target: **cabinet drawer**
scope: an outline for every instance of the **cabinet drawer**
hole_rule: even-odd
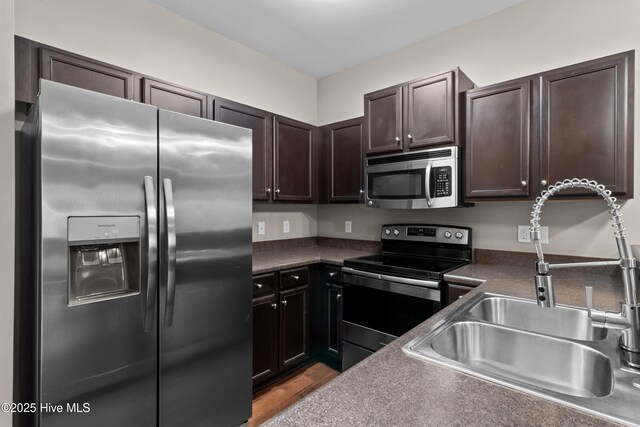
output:
[[[325,282],[334,283],[341,283],[341,268],[337,266],[326,266],[323,270],[323,277]]]
[[[275,273],[269,273],[262,275],[253,277],[253,283],[252,287],[253,291],[253,297],[270,294],[274,293],[276,288],[275,283]]]
[[[309,274],[308,267],[301,268],[288,270],[280,271],[280,278],[281,288],[284,289],[307,284]]]

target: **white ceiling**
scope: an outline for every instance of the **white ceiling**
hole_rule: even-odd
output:
[[[523,0],[150,0],[155,3],[202,26],[285,63],[309,75],[320,78],[353,66],[516,4]]]

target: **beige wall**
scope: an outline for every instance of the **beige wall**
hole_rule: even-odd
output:
[[[284,64],[203,28],[145,0],[44,0],[20,0],[15,3],[15,33],[21,36],[192,88],[228,98],[310,123],[316,123],[316,80]]]
[[[0,402],[12,402],[13,345],[14,281],[14,175],[15,171],[14,158],[14,64],[13,56],[14,0],[0,0],[0,192],[3,196],[3,208],[0,212],[0,344]],[[11,419],[10,414],[0,412],[0,426],[11,426]]]
[[[363,93],[458,66],[479,86],[632,49],[640,50],[640,2],[633,0],[602,1],[598,0],[526,0],[518,5],[342,72],[321,79],[318,84],[318,124],[325,124],[363,114]],[[322,236],[355,237],[376,240],[381,223],[406,220],[415,221],[463,224],[474,228],[475,247],[523,251],[532,251],[531,245],[516,243],[516,225],[528,224],[530,203],[512,202],[479,205],[471,209],[411,212],[374,210],[350,206],[320,206],[318,210],[318,234]],[[543,210],[541,224],[549,226],[551,244],[545,248],[552,253],[567,253],[589,256],[615,256],[616,249],[602,202],[552,203]],[[640,244],[640,173],[635,173],[637,198],[624,204],[623,213],[632,243]],[[640,128],[640,92],[636,90],[636,130]],[[353,219],[353,235],[348,235],[343,232],[345,219]],[[635,86],[640,84],[640,65],[636,64]],[[640,149],[635,149],[636,172],[640,166]],[[637,130],[634,139],[640,141]]]
[[[274,203],[254,202],[253,207],[253,242],[262,241],[297,238],[312,237],[317,235],[317,220],[318,216],[317,209],[318,205],[300,204],[286,204]],[[265,235],[258,235],[257,230],[259,220],[265,222]],[[283,233],[283,221],[289,221],[289,233]]]

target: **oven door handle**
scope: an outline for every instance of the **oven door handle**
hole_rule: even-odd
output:
[[[439,288],[439,282],[435,281],[423,280],[406,278],[374,273],[353,269],[349,267],[343,267],[342,270],[343,273],[357,275],[369,278],[404,284],[412,285],[417,286],[428,288],[437,289]]]

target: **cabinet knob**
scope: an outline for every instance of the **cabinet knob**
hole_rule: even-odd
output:
[[[362,195],[364,194],[364,190],[360,189],[362,190],[359,190],[359,194]]]
[[[460,299],[461,299],[465,296],[463,295],[462,295],[457,298]]]
[[[271,188],[267,188],[266,191],[267,194],[270,194],[271,192]]]
[[[280,189],[276,189],[275,191],[276,193],[280,193]]]
[[[330,277],[334,277],[337,273],[338,272],[330,272],[329,275]]]
[[[395,140],[395,141],[400,142],[401,141],[400,137],[396,137]]]
[[[541,180],[541,184],[542,186],[546,186],[548,184],[547,180]]]
[[[260,289],[264,286],[263,285],[259,283],[255,283],[254,285],[259,289]]]
[[[522,187],[526,187],[527,185],[527,181],[523,181],[525,180],[521,181],[521,185]]]
[[[343,295],[339,293],[336,295],[336,299],[340,299],[342,296]]]
[[[276,303],[272,303],[271,306],[274,310],[277,309],[277,305]]]
[[[298,275],[291,275],[290,277],[295,280],[296,280],[296,281],[300,279],[300,276]]]
[[[408,139],[413,139],[411,134],[409,134],[407,135]]]
[[[284,300],[281,302],[283,306],[286,306],[287,305],[287,301],[285,300]]]

